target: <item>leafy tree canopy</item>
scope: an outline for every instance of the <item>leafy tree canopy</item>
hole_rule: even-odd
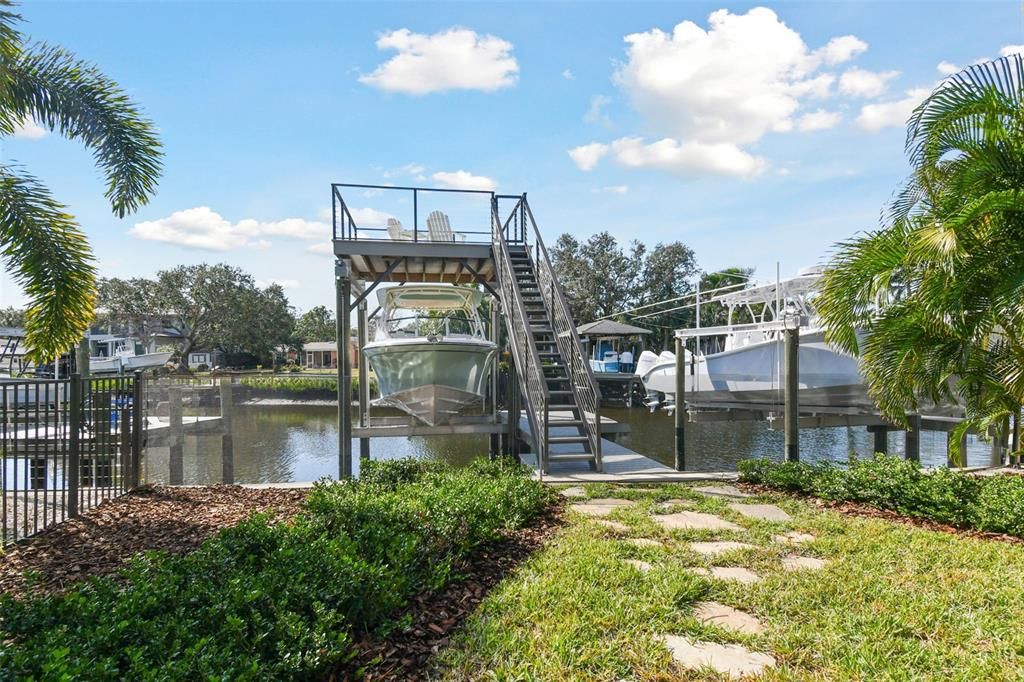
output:
[[[158,328],[171,328],[179,332],[184,340],[181,357],[187,360],[189,352],[197,348],[219,350],[228,353],[250,353],[259,357],[269,357],[276,346],[290,342],[295,324],[294,315],[282,288],[275,284],[262,289],[256,286],[252,276],[233,266],[200,264],[175,268],[159,272],[153,280],[138,278],[129,280],[105,279],[100,282],[99,305],[108,321],[131,325],[152,335]]]
[[[327,307],[321,305],[313,308],[301,315],[295,324],[295,336],[304,343],[319,341],[335,341],[337,337],[336,318]]]

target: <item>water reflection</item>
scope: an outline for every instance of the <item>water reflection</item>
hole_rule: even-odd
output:
[[[237,406],[233,416],[234,466],[236,483],[262,483],[311,480],[338,476],[336,410],[335,406],[289,405],[285,406]],[[733,470],[739,460],[754,457],[779,458],[783,449],[783,434],[762,422],[723,422],[687,425],[687,469],[695,471]],[[487,453],[486,436],[387,438],[374,439],[371,444],[372,459],[393,459],[409,456],[434,458],[460,464]],[[671,466],[673,462],[673,419],[663,413],[651,414],[645,409],[606,409],[603,415],[631,425],[632,435],[623,443],[632,449]],[[806,462],[821,459],[844,461],[851,455],[868,456],[873,444],[872,436],[862,427],[801,430],[801,456]],[[213,484],[222,481],[221,435],[215,434],[187,435],[183,448],[185,484]],[[925,431],[921,435],[921,458],[924,465],[946,464],[946,434]],[[144,466],[146,481],[166,482],[168,469],[168,448],[147,448]],[[968,464],[975,465],[987,464],[990,458],[987,444],[969,440]],[[889,452],[903,453],[903,433],[890,433]],[[358,474],[358,441],[353,438],[354,466]]]

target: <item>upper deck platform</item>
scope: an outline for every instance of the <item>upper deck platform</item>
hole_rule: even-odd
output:
[[[495,281],[495,268],[491,250],[492,205],[498,197],[493,191],[333,183],[332,188],[332,236],[333,252],[337,258],[351,261],[353,279],[387,282],[416,282],[466,284]],[[352,202],[365,203],[373,206],[358,207]]]

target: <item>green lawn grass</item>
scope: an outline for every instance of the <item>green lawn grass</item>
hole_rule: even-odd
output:
[[[703,498],[683,485],[665,485],[652,494],[594,485],[586,487],[590,497],[628,497],[639,501],[635,507],[616,509],[608,518],[628,524],[630,531],[622,535],[574,512],[554,543],[535,555],[497,587],[438,660],[448,680],[637,680],[714,679],[713,675],[688,673],[674,669],[668,652],[656,641],[659,634],[681,634],[696,639],[743,645],[775,656],[778,665],[759,680],[1015,680],[1024,678],[1024,546],[947,534],[880,520],[841,515],[799,500],[769,494],[757,500],[774,502],[794,516],[790,523],[769,523],[748,519],[731,511],[726,500]],[[744,527],[742,532],[666,531],[649,519],[658,502],[671,498],[694,499],[695,510],[715,513]],[[710,598],[754,614],[767,626],[760,635],[739,635],[698,623],[691,615],[694,602]],[[765,577],[753,586],[722,582],[689,574],[688,566],[743,565]],[[687,549],[687,541],[716,538],[746,541],[760,548],[720,556],[711,561]],[[825,570],[787,573],[781,570],[780,557],[789,552],[828,560]],[[801,547],[785,547],[772,541],[773,534],[795,529],[816,535],[816,541]],[[627,536],[664,540],[666,547],[640,548],[622,541]],[[631,557],[653,564],[645,575],[623,561]]]

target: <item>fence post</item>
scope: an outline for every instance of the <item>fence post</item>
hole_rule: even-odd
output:
[[[68,470],[66,474],[68,490],[67,513],[69,518],[77,516],[79,512],[79,487],[81,444],[80,439],[82,415],[82,383],[80,374],[76,373],[71,376],[69,384],[70,397],[69,416],[69,432],[68,436],[69,444],[69,451]]]
[[[132,489],[139,486],[141,481],[141,466],[143,443],[144,382],[143,373],[137,370],[134,374],[131,426],[132,434],[130,473],[131,477],[129,482]]]
[[[221,415],[222,427],[221,445],[222,463],[222,483],[229,484],[234,484],[233,449],[232,414],[233,406],[233,389],[230,376],[220,378]]]
[[[183,418],[182,387],[178,385],[168,386],[169,404],[169,485],[181,485],[183,481]]]

